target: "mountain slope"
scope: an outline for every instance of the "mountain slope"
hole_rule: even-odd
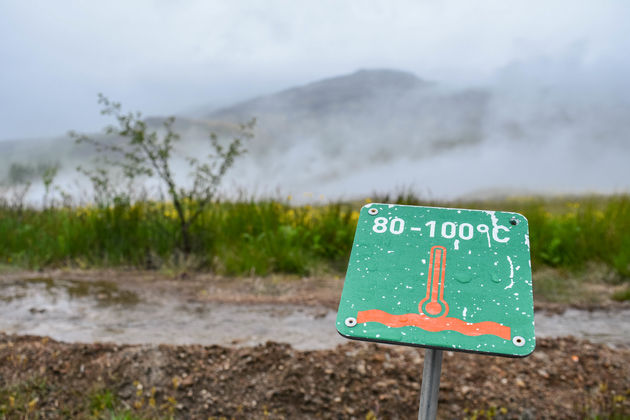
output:
[[[251,114],[263,112],[272,114],[277,112],[319,115],[334,112],[340,109],[354,108],[361,104],[366,105],[371,101],[380,96],[393,98],[404,95],[408,92],[429,85],[412,74],[393,70],[360,70],[355,73],[326,79],[301,86],[288,89],[275,94],[256,98],[236,105],[213,112],[208,117],[219,118],[246,117]]]
[[[278,189],[295,196],[305,192],[324,193],[328,198],[358,196],[408,186],[439,197],[475,196],[479,191],[517,194],[525,190],[544,193],[625,191],[628,187],[627,162],[630,158],[630,121],[626,117],[630,109],[624,91],[614,96],[605,91],[597,95],[581,90],[583,86],[548,86],[522,81],[511,83],[496,81],[485,88],[458,88],[440,83],[427,82],[410,73],[382,69],[360,71],[311,83],[235,104],[212,112],[178,117],[174,128],[182,135],[183,155],[199,156],[209,153],[207,139],[210,132],[229,138],[237,131],[238,125],[256,117],[255,137],[247,146],[249,153],[237,161],[226,183],[259,194],[277,194]],[[0,143],[0,171],[8,169],[10,162],[60,162],[66,167],[65,179],[75,180],[74,166],[88,162],[91,150],[76,148],[70,139],[61,137],[55,140]],[[181,156],[174,171],[183,179],[190,170]],[[164,118],[147,118],[149,125],[158,127]]]
[[[481,138],[481,125],[489,95],[480,90],[451,91],[436,84],[423,81],[412,74],[393,70],[362,70],[352,74],[328,79],[261,97],[219,110],[207,116],[209,120],[232,121],[243,121],[253,117],[258,118],[256,151],[263,155],[276,148],[289,149],[308,146],[332,158],[346,151],[353,156],[360,155],[367,162],[384,159],[394,153],[410,154],[416,157],[423,157],[447,148],[479,142]]]

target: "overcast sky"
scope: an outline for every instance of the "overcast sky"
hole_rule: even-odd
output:
[[[424,78],[461,84],[484,83],[514,65],[561,62],[560,71],[535,73],[536,77],[567,78],[565,64],[579,67],[582,74],[613,86],[626,83],[630,68],[630,2],[622,1],[403,1],[178,1],[154,0],[88,2],[84,1],[13,1],[0,2],[0,140],[59,135],[70,129],[94,131],[106,123],[99,115],[95,97],[99,91],[131,108],[143,110],[145,114],[174,114],[207,105],[220,105],[299,84],[364,68],[393,68],[411,71]]]

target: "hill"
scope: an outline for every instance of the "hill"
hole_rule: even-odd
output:
[[[387,159],[397,153],[415,156],[425,156],[441,149],[478,142],[481,138],[480,126],[489,94],[481,90],[448,90],[434,83],[424,81],[410,73],[392,70],[361,70],[352,74],[326,79],[247,101],[208,114],[206,119],[221,121],[243,121],[255,116],[258,120],[257,134],[259,151],[263,154],[280,146],[287,151],[296,148],[321,150],[323,157],[338,157],[345,152],[351,152],[354,157],[362,156],[366,162]]]
[[[628,190],[627,161],[630,157],[628,135],[630,124],[624,116],[630,110],[624,96],[581,93],[572,86],[541,86],[498,79],[484,87],[463,87],[423,80],[412,73],[376,68],[328,78],[234,104],[217,110],[178,116],[175,129],[181,134],[188,156],[206,153],[208,132],[230,137],[238,125],[256,117],[255,139],[248,145],[249,153],[238,161],[227,183],[257,194],[277,195],[279,187],[284,194],[351,198],[410,186],[422,194],[443,198],[516,195],[528,191],[547,193],[617,192]],[[89,160],[91,150],[75,148],[70,138],[62,138],[0,143],[0,168],[9,168],[11,162],[60,161],[65,168],[65,182],[74,182],[74,167]],[[176,164],[176,172],[183,178],[189,171],[182,158]],[[158,126],[163,121],[162,117],[146,118],[149,125]]]

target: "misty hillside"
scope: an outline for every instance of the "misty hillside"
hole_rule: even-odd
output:
[[[416,157],[424,157],[438,150],[464,144],[477,143],[481,138],[481,124],[488,95],[482,90],[449,91],[435,84],[423,81],[411,73],[391,70],[362,70],[352,74],[336,77],[289,89],[272,95],[257,98],[208,114],[207,119],[215,121],[245,121],[252,117],[258,118],[256,151],[262,154],[269,152],[269,148],[282,147],[285,151],[318,150],[326,157],[334,158],[345,152],[351,152],[354,157],[372,161],[376,159],[388,159],[401,152]]]
[[[614,94],[578,84],[543,85],[533,80],[507,74],[483,87],[455,87],[446,83],[427,82],[411,73],[394,70],[361,70],[354,73],[326,79],[246,101],[203,114],[178,116],[174,127],[182,136],[185,154],[198,156],[208,150],[206,141],[210,132],[229,137],[240,124],[256,117],[255,137],[248,145],[249,153],[238,160],[227,184],[258,194],[324,195],[329,198],[358,196],[405,187],[436,197],[476,196],[499,193],[503,194],[626,191],[630,185],[630,118],[630,106],[622,93]],[[0,167],[5,168],[12,162],[59,161],[64,168],[59,182],[71,183],[77,178],[75,166],[89,161],[89,149],[77,149],[69,138],[62,137],[52,140],[0,142]],[[188,171],[182,158],[177,164],[176,172],[183,178]],[[150,125],[158,126],[164,118],[147,118]]]
[[[412,74],[404,72],[391,70],[360,70],[355,73],[318,81],[304,86],[296,87],[271,95],[257,98],[214,112],[209,116],[218,118],[236,116],[243,117],[263,111],[270,114],[279,113],[290,113],[315,116],[328,114],[341,110],[355,109],[363,105],[373,104],[375,97],[394,99],[414,90],[426,87],[428,84]]]

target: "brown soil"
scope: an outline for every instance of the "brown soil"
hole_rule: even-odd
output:
[[[334,350],[301,352],[286,345],[271,343],[251,348],[227,348],[216,346],[120,346],[109,344],[68,344],[33,336],[11,336],[0,334],[0,410],[9,418],[44,418],[101,418],[109,405],[103,398],[109,389],[120,407],[126,407],[141,417],[196,419],[218,418],[359,419],[416,419],[424,350],[401,347],[356,343],[349,343]],[[439,398],[439,418],[589,418],[593,416],[623,418],[630,417],[630,349],[615,349],[567,338],[539,340],[537,350],[527,359],[513,359],[458,353],[445,352]]]
[[[273,275],[266,277],[229,277],[200,272],[191,272],[169,273],[153,271],[110,269],[78,270],[70,269],[60,269],[60,270],[0,272],[0,281],[8,282],[17,281],[44,281],[65,280],[102,285],[109,285],[117,290],[126,291],[140,295],[164,295],[175,296],[184,301],[195,301],[233,303],[277,303],[319,305],[336,309],[338,305],[344,280],[338,276],[322,276],[302,277],[286,275]]]
[[[272,343],[257,347],[229,348],[214,346],[125,346],[109,344],[67,344],[41,337],[4,335],[0,333],[0,418],[107,418],[110,410],[128,410],[143,418],[276,418],[299,419],[320,418],[379,419],[416,418],[424,350],[400,347],[349,343],[334,350],[300,352],[287,345]],[[525,360],[445,352],[440,393],[439,418],[630,418],[630,349],[616,349],[568,338],[539,340],[537,350]],[[200,273],[166,273],[113,270],[61,270],[57,271],[1,273],[0,279],[65,279],[98,283],[105,288],[109,281],[115,288],[143,295],[154,293],[176,295],[184,301],[213,301],[243,303],[296,303],[337,308],[343,279],[331,276],[304,278],[284,276],[232,278]],[[582,303],[548,303],[537,301],[535,308],[557,312]],[[615,304],[607,300],[597,304],[607,308]]]
[[[344,279],[334,275],[303,277],[287,275],[273,275],[266,277],[229,277],[200,272],[183,272],[173,273],[152,271],[112,269],[94,269],[90,270],[60,269],[61,270],[0,272],[0,281],[42,280],[47,281],[59,279],[94,283],[101,287],[110,287],[119,291],[143,295],[152,294],[176,296],[183,301],[214,302],[251,304],[260,303],[273,303],[315,305],[337,309]],[[534,310],[555,313],[561,313],[569,307],[588,310],[630,308],[630,302],[618,302],[611,299],[612,294],[623,286],[614,287],[610,285],[602,284],[593,285],[586,283],[579,287],[588,289],[587,298],[581,295],[576,295],[561,301],[551,301],[539,295],[535,295]],[[549,270],[541,270],[540,277],[550,275]]]

